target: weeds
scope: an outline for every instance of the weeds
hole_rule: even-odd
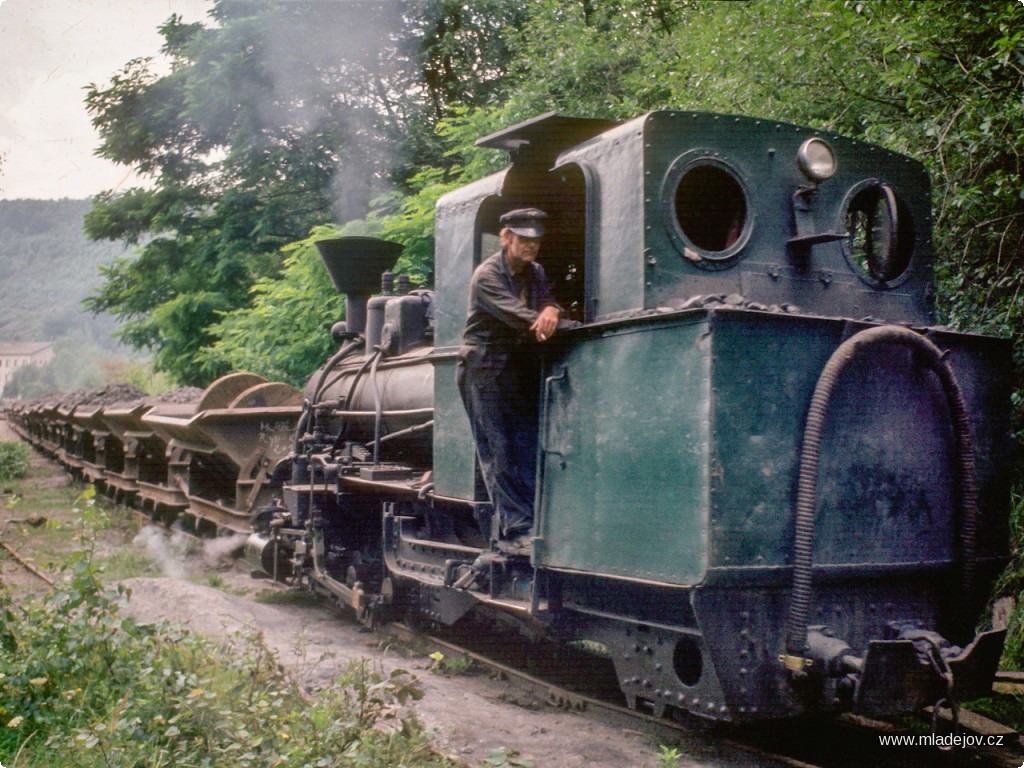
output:
[[[440,651],[436,651],[428,655],[432,662],[429,671],[435,674],[463,675],[472,673],[474,670],[474,662],[472,658],[466,654],[460,654],[455,656],[449,657]]]
[[[253,599],[258,603],[274,605],[317,605],[321,603],[321,598],[311,592],[301,589],[290,588],[286,589],[266,589],[258,592]]]
[[[1013,598],[1014,606],[1009,618],[1007,636],[1000,667],[1005,669],[1024,670],[1024,482],[1018,482],[1012,490],[1010,524],[1014,555],[993,590],[994,596],[1008,596]]]
[[[319,692],[316,702],[307,703],[258,635],[237,636],[231,647],[220,647],[170,626],[146,627],[118,614],[126,588],[105,589],[86,554],[74,555],[57,587],[43,596],[14,598],[0,591],[0,760],[7,768],[63,765],[100,766],[140,765],[325,766],[440,766],[448,763],[432,751],[420,727],[403,705],[423,693],[402,669],[386,675],[356,661],[336,683]]]
[[[22,479],[28,476],[30,465],[29,461],[30,453],[28,445],[22,442],[0,442],[0,482]]]
[[[661,745],[659,748],[659,753],[657,757],[657,762],[658,768],[679,768],[679,761],[683,758],[683,753],[678,748]]]

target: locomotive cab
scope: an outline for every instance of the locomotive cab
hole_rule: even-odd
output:
[[[1000,632],[973,639],[972,624],[1006,555],[1009,348],[1004,342],[933,329],[929,181],[921,163],[863,142],[771,120],[664,110],[612,127],[547,115],[479,141],[510,152],[511,168],[443,198],[437,209],[438,345],[457,347],[472,268],[488,255],[498,213],[534,204],[554,217],[556,237],[543,243],[540,259],[584,326],[561,334],[538,388],[542,402],[533,558],[537,572],[533,608],[569,634],[597,640],[609,649],[629,703],[723,719],[779,717],[815,710],[905,711],[938,699],[943,680],[921,667],[958,664],[961,694],[978,690],[998,660]],[[435,481],[437,494],[485,504],[452,369],[435,376]],[[810,404],[824,372],[835,355],[847,356],[828,402],[812,489],[800,498]],[[969,447],[955,427],[957,398],[969,423]],[[933,633],[961,643],[940,652],[921,639]],[[977,514],[965,509],[963,487],[978,486]],[[963,477],[966,453],[975,464],[976,478]]]

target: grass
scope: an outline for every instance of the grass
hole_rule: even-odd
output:
[[[4,480],[0,492],[0,537],[44,572],[56,572],[74,553],[88,551],[91,564],[109,581],[138,577],[160,576],[162,568],[133,542],[143,523],[130,508],[116,504],[87,485],[74,481],[56,465],[33,455],[30,477]],[[38,588],[41,583],[10,565],[3,569],[12,587]],[[198,546],[196,542],[187,538],[182,545],[182,558]],[[25,522],[30,519],[44,519],[45,523],[35,527]]]
[[[308,591],[300,589],[265,589],[257,593],[254,598],[257,603],[276,605],[319,605],[323,602],[320,597]]]
[[[162,575],[160,570],[146,554],[136,549],[127,547],[96,558],[97,565],[105,581],[117,581],[135,577],[154,577]]]
[[[94,566],[108,571],[106,578],[115,579],[154,574],[154,570],[145,558],[127,546],[139,527],[131,511],[116,505],[90,487],[75,482],[55,465],[32,455],[30,476],[4,479],[0,500],[0,537],[44,571],[57,571],[76,552],[89,551]],[[15,585],[26,583],[22,575],[5,568],[9,580]],[[28,524],[30,520],[45,522],[37,526]]]
[[[109,586],[110,581],[157,572],[145,553],[130,545],[139,527],[132,514],[86,488],[71,484],[51,466],[39,466],[42,476],[8,482],[0,521],[45,516],[47,523],[38,527],[6,522],[5,543],[13,539],[56,579],[53,588],[39,591],[44,584],[0,559],[6,579],[0,582],[0,763],[7,768],[96,768],[116,765],[265,767],[291,765],[439,768],[453,764],[435,752],[429,738],[406,705],[423,694],[415,677],[400,669],[387,675],[364,660],[355,662],[311,701],[258,634],[240,634],[221,646],[172,625],[141,626],[119,612],[125,589]],[[267,602],[310,601],[309,594],[273,591]],[[205,578],[212,587],[225,588],[224,578],[215,573]]]
[[[3,519],[45,516],[49,523],[36,529],[20,523],[6,526],[40,565],[64,574],[56,590],[17,599],[0,588],[0,762],[7,768],[130,765],[210,765],[254,766],[293,765],[451,766],[431,749],[428,737],[403,705],[422,694],[415,678],[403,671],[388,676],[359,661],[310,702],[257,635],[237,635],[229,647],[217,646],[172,627],[140,627],[117,614],[117,592],[104,587],[102,582],[159,573],[143,552],[128,546],[139,527],[131,513],[62,480],[58,472],[41,478],[4,480],[0,499],[0,534],[9,542]],[[998,593],[1017,599],[1002,667],[1024,670],[1024,486],[1014,489],[1013,538],[1017,555],[998,585]],[[1018,695],[996,695],[966,704],[968,709],[1024,730],[1024,699]],[[315,605],[320,599],[306,591],[267,589],[256,594],[257,603]],[[432,655],[432,674],[469,674],[474,670],[468,657]],[[517,767],[533,765],[513,750],[499,748],[489,754],[484,765]],[[682,754],[662,745],[657,766],[678,766]],[[199,576],[208,586],[229,591],[221,574]],[[583,645],[584,649],[602,656],[608,649]]]
[[[118,614],[124,590],[105,587],[86,557],[78,556],[65,569],[59,585],[42,596],[12,597],[8,591],[0,592],[0,758],[7,768],[132,765],[226,765],[246,767],[293,765],[441,768],[452,763],[432,750],[428,737],[405,705],[423,694],[415,679],[402,669],[385,675],[364,661],[356,661],[330,686],[320,690],[316,700],[309,702],[258,635],[236,635],[229,646],[219,646],[171,626],[143,627]]]
[[[436,651],[428,655],[433,662],[429,670],[435,674],[460,675],[466,675],[476,673],[475,662],[471,657],[464,653],[457,654],[449,656],[440,651]]]
[[[30,471],[30,450],[24,442],[2,441],[0,445],[0,482],[4,483],[27,477]]]
[[[1009,630],[1000,668],[1018,671],[1024,670],[1024,481],[1016,484],[1011,492],[1011,509],[1010,528],[1014,555],[995,588],[994,593],[996,597],[1011,597],[1014,601],[1014,607],[1009,618]]]

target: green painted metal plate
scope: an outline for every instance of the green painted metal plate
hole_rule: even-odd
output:
[[[468,418],[456,385],[456,361],[453,356],[442,360],[435,360],[434,386],[435,398],[435,421],[433,433],[434,444],[433,461],[435,490],[439,496],[469,500],[478,499],[476,472],[475,448]],[[481,498],[486,501],[486,494]]]
[[[538,565],[682,585],[699,583],[706,568],[707,558],[710,346],[706,317],[701,313],[668,321],[641,321],[604,331],[575,345],[551,370],[543,397],[548,416],[542,441]]]

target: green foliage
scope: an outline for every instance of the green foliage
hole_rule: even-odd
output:
[[[1024,238],[1022,192],[1024,51],[1023,8],[994,0],[973,3],[819,0],[731,3],[664,0],[538,0],[530,4],[494,0],[468,5],[450,0],[408,0],[367,14],[297,15],[291,4],[219,2],[213,8],[219,27],[188,26],[172,19],[162,30],[175,65],[170,75],[156,77],[145,61],[130,63],[107,89],[92,88],[88,102],[105,141],[101,153],[155,175],[156,189],[100,198],[88,221],[91,235],[146,243],[140,257],[112,263],[90,307],[126,320],[123,337],[137,347],[157,349],[155,364],[189,383],[203,383],[230,368],[254,368],[244,344],[272,351],[263,372],[297,382],[331,347],[325,332],[339,313],[307,247],[312,228],[331,219],[331,198],[342,200],[333,213],[356,224],[343,230],[395,239],[407,246],[400,267],[428,285],[432,278],[432,215],[439,195],[501,167],[503,155],[473,146],[475,138],[550,109],[572,114],[627,118],[661,106],[753,114],[821,127],[875,142],[924,160],[934,179],[936,270],[940,319],[960,329],[991,332],[1018,339],[1018,355],[1024,363]],[[272,308],[279,295],[294,313],[291,327]],[[317,46],[320,33],[353,43]],[[289,293],[307,288],[313,293],[306,305]],[[1024,388],[1019,388],[1016,411],[1024,407]]]
[[[1024,696],[1017,694],[998,694],[982,699],[965,702],[964,707],[969,710],[1018,731],[1024,728]]]
[[[679,761],[683,758],[683,753],[677,747],[669,747],[664,745],[660,745],[657,760],[659,768],[678,768],[680,764]]]
[[[106,86],[90,86],[86,103],[102,139],[98,154],[152,176],[154,187],[98,196],[86,222],[90,237],[142,244],[138,256],[118,260],[103,269],[104,285],[87,300],[90,309],[122,320],[121,339],[138,349],[154,350],[154,364],[184,383],[202,385],[225,372],[223,355],[202,352],[214,339],[211,329],[223,313],[251,307],[263,281],[276,278],[283,264],[281,247],[307,235],[313,226],[367,216],[371,201],[395,187],[404,189],[426,161],[444,157],[433,127],[456,101],[478,102],[495,96],[507,53],[502,29],[522,17],[518,2],[493,0],[468,6],[449,0],[408,0],[390,3],[351,0],[340,14],[337,5],[215,0],[211,13],[216,25],[186,25],[174,16],[160,29],[173,66],[169,74],[157,76],[149,59],[131,61]],[[429,272],[429,254],[410,257]]]
[[[1011,597],[1014,602],[1012,611],[1008,621],[1008,633],[1000,667],[1007,669],[1024,670],[1024,545],[1024,486],[1024,480],[1019,479],[1011,490],[1011,515],[1010,519],[1011,541],[1015,553],[1010,563],[1001,576],[994,590],[995,597]]]
[[[277,660],[258,636],[238,636],[229,647],[217,647],[195,636],[169,626],[143,627],[120,614],[120,603],[130,596],[125,588],[105,589],[84,555],[75,557],[58,586],[42,597],[14,598],[4,591],[0,597],[0,762],[21,766],[199,765],[438,766],[448,764],[432,752],[421,729],[403,705],[423,694],[406,672],[380,673],[364,661],[353,662],[343,676],[319,692],[315,702],[304,702],[294,683],[282,673]]]
[[[473,659],[466,654],[450,657],[446,656],[442,651],[436,651],[428,655],[433,662],[429,668],[432,673],[437,674],[463,675],[473,673],[475,664]]]
[[[168,392],[175,388],[173,380],[165,373],[154,371],[151,361],[132,356],[133,357],[118,357],[100,362],[105,372],[105,383],[130,385],[141,391],[151,395],[156,395]]]
[[[1024,125],[1024,7],[1000,1],[964,3],[829,0],[663,3],[646,0],[620,0],[598,3],[545,0],[524,27],[513,48],[519,56],[510,69],[517,82],[507,104],[489,111],[518,119],[552,108],[586,115],[628,117],[661,106],[758,115],[820,127],[875,142],[925,161],[933,180],[935,267],[940,319],[959,329],[992,333],[1016,340],[1018,363],[1024,364],[1024,138],[1019,126]],[[1017,429],[1024,427],[1024,386],[1018,386],[1015,407]]]
[[[343,316],[343,300],[334,289],[314,245],[316,240],[338,235],[335,229],[317,226],[307,238],[287,246],[282,252],[286,255],[282,277],[278,280],[262,279],[252,287],[253,300],[251,308],[224,314],[210,333],[218,339],[200,353],[200,360],[209,362],[211,366],[250,371],[272,379],[301,385],[329,354],[333,344],[329,332],[331,325]]]
[[[27,477],[29,470],[30,451],[28,445],[22,442],[0,442],[0,481],[7,481],[21,479]]]
[[[548,110],[587,116],[628,118],[658,106],[672,103],[664,86],[666,71],[671,65],[662,58],[671,54],[672,44],[689,39],[694,30],[688,22],[696,12],[697,4],[670,0],[623,0],[571,2],[567,0],[543,0],[520,30],[512,34],[517,57],[511,68],[516,85],[507,106],[508,113],[520,120]]]

